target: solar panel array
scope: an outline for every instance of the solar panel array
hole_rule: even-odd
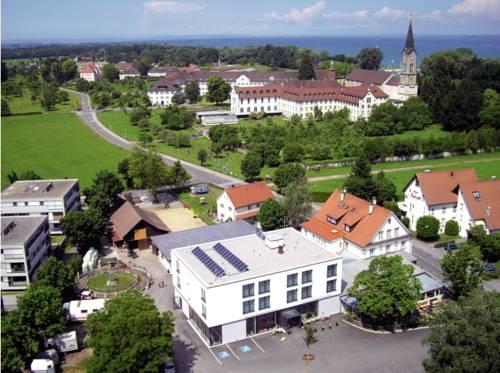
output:
[[[224,276],[225,275],[225,271],[211,258],[199,247],[197,247],[192,250],[192,252],[208,269],[218,277]]]
[[[241,260],[222,244],[221,243],[217,243],[214,247],[215,251],[217,252],[225,259],[234,267],[240,272],[243,272],[248,270],[248,265]]]

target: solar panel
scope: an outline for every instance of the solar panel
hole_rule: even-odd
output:
[[[218,277],[222,277],[225,273],[223,269],[211,258],[199,247],[197,247],[192,250],[192,252],[208,269]]]
[[[214,247],[215,251],[218,253],[240,272],[243,272],[248,270],[248,265],[242,261],[221,243],[217,243]]]

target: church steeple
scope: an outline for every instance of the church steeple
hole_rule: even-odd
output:
[[[413,51],[417,51],[415,49],[414,42],[412,26],[412,21],[410,17],[410,19],[409,26],[406,39],[404,51],[409,54]]]

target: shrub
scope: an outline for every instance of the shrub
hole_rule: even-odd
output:
[[[432,216],[423,216],[418,219],[417,224],[417,238],[421,239],[425,241],[433,241],[438,239],[439,227],[440,225],[439,220]]]
[[[459,226],[457,221],[453,220],[450,220],[446,222],[445,229],[445,234],[451,236],[458,236],[459,232]]]

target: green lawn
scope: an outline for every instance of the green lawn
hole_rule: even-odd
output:
[[[107,285],[110,277],[107,272],[103,272],[96,275],[90,278],[88,282],[88,287],[94,291],[105,292],[113,292],[118,291],[125,290],[131,287],[134,283],[136,279],[135,275],[131,273],[125,272],[112,272],[112,280],[114,281],[114,285]]]
[[[446,136],[450,134],[450,133],[443,130],[439,124],[435,124],[420,130],[416,130],[406,131],[400,134],[390,135],[392,136],[386,136],[386,138],[401,139],[407,139],[411,138],[416,137],[423,139],[427,139],[431,137],[435,137],[436,138]]]
[[[209,188],[209,193],[207,194],[197,196],[193,196],[188,192],[184,192],[178,195],[179,200],[189,205],[196,215],[202,219],[206,224],[215,224],[216,201],[222,192],[222,190],[210,185]],[[204,198],[206,202],[205,204],[201,204],[201,198]]]
[[[22,114],[41,113],[46,112],[41,106],[39,100],[32,101],[30,98],[30,92],[28,88],[24,88],[22,96],[6,96],[2,95],[2,99],[6,99],[10,108],[12,114]],[[71,111],[79,109],[80,105],[80,99],[78,95],[74,93],[69,93],[69,102],[62,104],[57,104],[54,111]]]
[[[103,169],[115,170],[119,162],[127,156],[127,152],[108,143],[90,129],[75,115],[71,113],[55,113],[33,115],[22,115],[2,118],[1,128],[2,132],[1,145],[1,175],[2,189],[9,184],[7,174],[15,170],[18,174],[28,169],[32,169],[44,178],[79,178],[82,188],[89,186],[96,172]]]

